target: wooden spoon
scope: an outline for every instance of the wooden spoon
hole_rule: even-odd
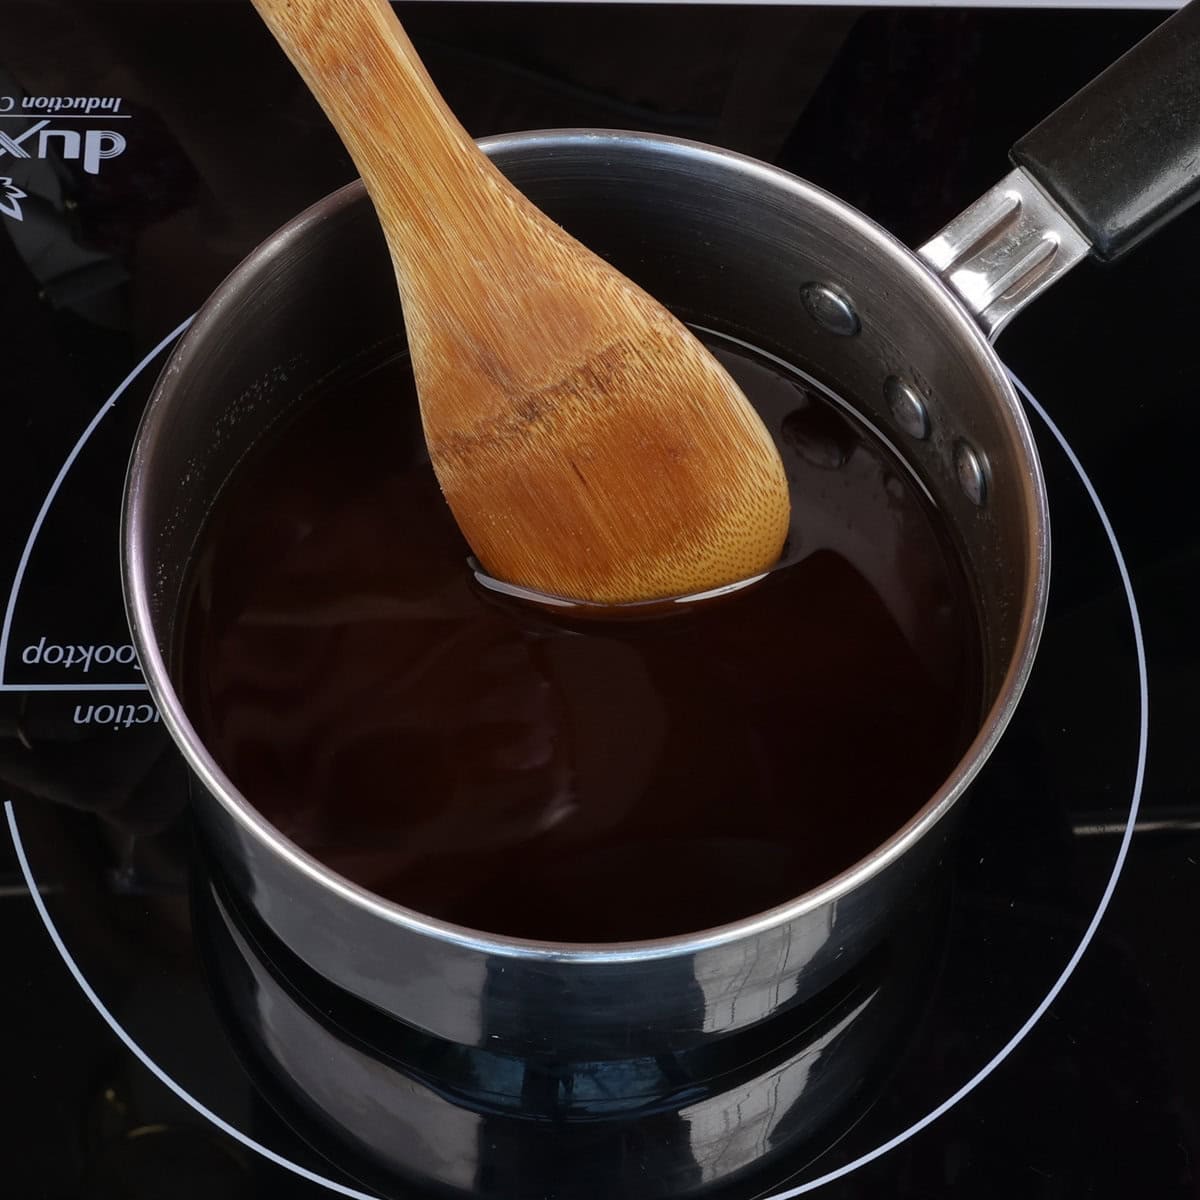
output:
[[[441,487],[463,534],[486,570],[499,579],[545,593],[599,603],[622,603],[705,591],[765,571],[778,559],[790,521],[787,482],[779,455],[760,419],[725,371],[677,319],[605,262],[571,238],[505,180],[451,115],[386,0],[254,0],[257,9],[331,120],[356,164],[379,216],[396,270],[428,447]]]

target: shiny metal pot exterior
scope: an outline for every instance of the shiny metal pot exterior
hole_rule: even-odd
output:
[[[877,1097],[893,1073],[894,1061],[929,1003],[928,977],[940,958],[948,913],[947,888],[935,885],[889,939],[814,1001],[748,1031],[682,1052],[574,1062],[560,1057],[507,1056],[489,1048],[453,1047],[404,1027],[313,977],[246,913],[226,888],[194,874],[192,914],[195,934],[226,1025],[260,1094],[309,1142],[329,1153],[332,1144],[350,1150],[358,1179],[373,1184],[364,1162],[385,1173],[379,1195],[393,1195],[396,1175],[471,1200],[679,1200],[739,1180],[739,1195],[766,1195],[794,1174],[797,1154],[810,1139],[835,1140]]]
[[[175,692],[171,664],[187,566],[214,497],[247,450],[271,424],[345,362],[395,338],[403,324],[389,262],[372,210],[358,184],[345,188],[294,220],[240,266],[206,305],[164,369],[138,434],[127,487],[123,542],[127,606],[143,670],[166,723],[195,775],[195,811],[233,886],[280,939],[321,975],[420,1029],[451,1041],[514,1053],[609,1056],[686,1047],[749,1025],[815,994],[875,945],[942,850],[950,813],[1002,734],[1029,673],[1043,619],[1048,575],[1048,526],[1043,482],[1031,435],[1010,383],[975,319],[920,258],[839,200],[783,172],[721,150],[658,137],[594,130],[511,135],[484,142],[487,152],[534,201],[687,320],[743,339],[806,369],[848,400],[912,465],[952,526],[977,591],[984,656],[985,720],[961,763],[919,812],[874,853],[822,887],[751,919],[682,937],[619,945],[544,944],[497,937],[437,922],[371,895],[322,866],[274,830],[224,775],[200,742]]]

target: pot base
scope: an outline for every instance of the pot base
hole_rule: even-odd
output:
[[[220,1013],[258,1090],[301,1137],[343,1170],[384,1195],[396,1194],[405,1181],[441,1186],[464,1196],[530,1200],[550,1194],[565,1200],[618,1195],[634,1200],[779,1185],[836,1141],[873,1103],[919,1019],[923,997],[929,995],[946,923],[946,888],[937,888],[889,939],[836,983],[806,1003],[749,1030],[694,1050],[620,1059],[581,1061],[543,1055],[523,1058],[442,1041],[410,1027],[325,981],[286,949],[235,895],[212,864],[192,878],[193,925]]]

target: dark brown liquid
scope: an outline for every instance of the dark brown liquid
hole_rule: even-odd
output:
[[[423,455],[408,363],[398,358],[332,387],[248,459],[218,502],[195,570],[181,659],[185,702],[202,738],[238,787],[287,836],[346,877],[423,913],[494,933],[571,942],[643,939],[705,929],[782,903],[850,866],[906,822],[952,769],[972,736],[980,711],[979,652],[970,592],[933,509],[903,466],[806,379],[737,345],[709,340],[777,436],[792,485],[794,521],[785,564],[752,589],[663,617],[606,623],[549,614],[491,594],[472,578],[464,545]]]

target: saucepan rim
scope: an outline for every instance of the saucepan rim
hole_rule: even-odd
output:
[[[1010,380],[976,321],[920,258],[884,229],[822,189],[777,168],[727,150],[684,139],[618,130],[550,129],[483,138],[479,144],[489,152],[539,147],[548,152],[577,149],[582,145],[629,147],[666,156],[698,157],[748,175],[766,190],[790,196],[796,203],[825,209],[840,220],[847,235],[863,239],[882,255],[890,256],[940,304],[967,349],[976,354],[995,390],[995,398],[1028,465],[1026,545],[1031,564],[1021,602],[1021,620],[998,692],[973,740],[949,776],[909,820],[866,856],[819,886],[777,906],[747,918],[682,935],[625,942],[554,942],[492,934],[433,918],[376,895],[320,863],[271,824],[233,784],[210,755],[184,711],[155,638],[150,591],[154,565],[146,560],[143,518],[145,482],[156,444],[170,437],[172,378],[188,370],[189,361],[223,311],[223,299],[264,267],[285,246],[348,206],[364,201],[361,181],[349,184],[299,214],[253,251],[213,293],[175,348],[154,389],[135,438],[122,507],[121,564],[127,614],[143,673],[166,727],[198,780],[247,834],[288,865],[349,904],[416,934],[492,956],[611,963],[681,956],[756,936],[840,900],[905,854],[951,810],[987,760],[1010,721],[1031,671],[1044,624],[1049,578],[1049,515],[1041,468],[1032,433]]]

